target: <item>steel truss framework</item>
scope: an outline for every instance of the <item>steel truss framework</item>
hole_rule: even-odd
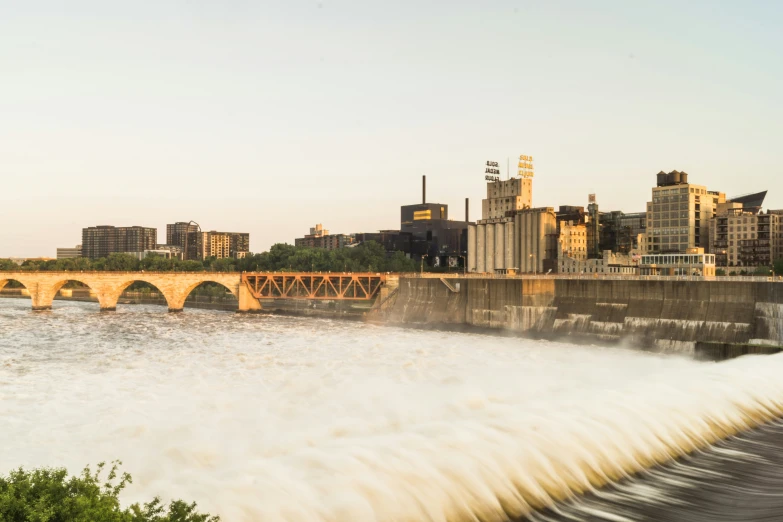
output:
[[[369,300],[375,298],[386,281],[386,275],[374,273],[343,273],[339,274],[327,273],[242,273],[242,280],[247,286],[254,297],[258,299],[300,299],[323,300]]]

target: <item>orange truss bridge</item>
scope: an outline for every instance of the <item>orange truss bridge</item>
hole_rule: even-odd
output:
[[[242,273],[242,280],[255,298],[260,299],[300,299],[323,300],[370,300],[376,297],[382,287],[386,282],[386,275],[375,273]]]

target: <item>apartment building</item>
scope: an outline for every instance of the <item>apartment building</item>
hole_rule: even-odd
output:
[[[710,224],[710,252],[715,255],[716,267],[747,267],[770,266],[774,261],[783,257],[783,210],[758,213],[744,210],[741,203],[727,204]]]
[[[92,259],[104,258],[113,253],[137,252],[147,250],[154,250],[157,243],[157,229],[148,227],[135,226],[129,227],[97,226],[82,229],[82,247],[81,256]]]

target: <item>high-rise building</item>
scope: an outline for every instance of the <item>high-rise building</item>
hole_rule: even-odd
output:
[[[199,259],[203,260],[209,257],[214,257],[219,259],[226,258],[244,258],[249,252],[249,233],[208,231],[199,233],[195,236],[199,249]]]
[[[652,188],[652,201],[647,203],[645,240],[646,244],[645,252],[649,254],[666,253],[684,253],[693,248],[706,248],[709,244],[709,220],[717,216],[718,204],[726,202],[725,194],[713,191],[708,191],[706,187],[688,183],[688,173],[675,171],[669,173],[659,172],[657,176],[657,186]]]
[[[342,248],[352,245],[355,241],[355,236],[346,234],[329,234],[328,230],[324,229],[322,224],[316,224],[315,227],[310,228],[310,233],[301,238],[295,238],[295,246],[300,247],[321,248],[331,250]]]
[[[155,249],[157,242],[157,230],[153,228],[137,226],[127,227],[97,226],[82,229],[82,257],[94,259],[106,257],[113,253],[136,252]]]
[[[167,224],[166,231],[166,244],[180,247],[182,250],[182,255],[183,259],[191,259],[196,260],[200,259],[199,239],[198,234],[200,229],[198,225],[192,222],[177,222],[173,224]]]

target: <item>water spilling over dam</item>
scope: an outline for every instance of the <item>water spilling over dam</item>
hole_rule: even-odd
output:
[[[475,334],[415,330],[315,319],[247,316],[191,310],[181,314],[163,314],[154,307],[123,307],[115,314],[98,314],[92,304],[56,302],[54,313],[33,314],[22,300],[0,300],[0,417],[3,423],[0,468],[4,472],[17,466],[65,466],[74,471],[86,464],[120,458],[135,479],[125,501],[155,496],[197,499],[201,508],[230,522],[367,520],[505,521],[662,463],[779,416],[783,411],[783,356],[747,357],[720,363],[697,362],[689,358],[631,350]]]

